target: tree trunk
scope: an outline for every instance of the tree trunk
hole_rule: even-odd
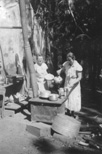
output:
[[[33,92],[33,96],[36,97],[37,97],[38,91],[36,79],[34,67],[33,62],[31,51],[30,46],[28,40],[28,33],[27,24],[26,13],[26,9],[25,0],[19,0],[20,7],[21,21],[23,34],[24,46],[25,53],[26,59],[28,66],[30,74],[31,82],[31,84]]]

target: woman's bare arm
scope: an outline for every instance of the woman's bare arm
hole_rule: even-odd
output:
[[[77,74],[76,83],[80,81],[82,78],[82,72],[77,71]]]

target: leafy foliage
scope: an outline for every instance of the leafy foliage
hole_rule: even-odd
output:
[[[47,35],[49,35],[49,38],[54,42],[54,46],[58,47],[59,48],[63,48],[64,45],[65,47],[65,43],[72,42],[72,40],[76,37],[81,34],[85,34],[87,37],[92,38],[102,33],[101,29],[102,23],[102,1],[100,0],[56,0],[35,0],[31,1],[35,12],[37,17],[40,18],[40,23],[45,30],[47,27]]]
[[[59,54],[63,57],[63,61],[64,61],[66,57],[66,53],[70,50],[74,51],[79,61],[83,60],[88,59],[88,63],[90,70],[95,74],[93,75],[98,76],[101,68],[102,66],[102,55],[101,53],[102,47],[101,43],[102,39],[102,1],[100,0],[31,0],[32,5],[36,14],[36,16],[39,20],[40,25],[41,25],[46,32],[46,37],[48,37],[50,41],[51,50],[50,52],[54,54],[55,64],[56,66],[56,61]],[[100,59],[99,57],[100,54]]]

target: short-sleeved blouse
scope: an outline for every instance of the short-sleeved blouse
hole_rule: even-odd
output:
[[[69,63],[67,62],[64,63],[63,66],[65,70],[66,76],[69,76],[71,78],[76,78],[77,76],[77,72],[82,72],[82,70],[83,70],[81,65],[75,60],[74,61],[74,62],[72,66],[69,66]]]
[[[44,63],[40,66],[36,63],[34,66],[37,76],[37,78],[42,79],[43,79],[46,74],[47,74],[47,70],[48,68],[46,64]]]

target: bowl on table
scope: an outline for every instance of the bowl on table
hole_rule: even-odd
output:
[[[51,101],[57,101],[59,96],[58,94],[50,94],[49,99]]]

